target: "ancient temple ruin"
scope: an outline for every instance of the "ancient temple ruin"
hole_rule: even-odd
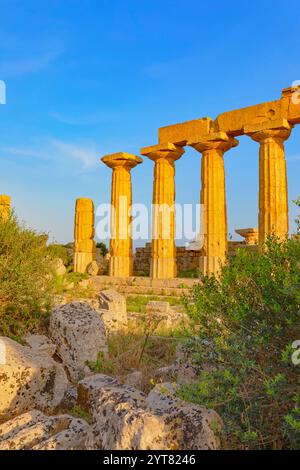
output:
[[[284,150],[284,142],[288,139],[295,124],[300,123],[300,101],[295,99],[295,94],[299,94],[299,87],[283,89],[280,99],[220,114],[215,120],[206,117],[160,128],[158,132],[158,143],[141,149],[141,154],[154,162],[153,202],[156,207],[165,206],[171,209],[168,221],[168,237],[164,236],[163,221],[164,217],[158,209],[153,215],[153,232],[157,235],[152,239],[150,276],[154,279],[170,279],[177,276],[175,236],[175,187],[175,162],[184,154],[184,147],[191,146],[201,154],[201,202],[204,206],[204,244],[199,257],[199,270],[206,274],[217,273],[228,253],[226,191],[224,164],[224,154],[238,145],[237,136],[246,135],[259,144],[259,203],[258,232],[250,228],[238,233],[245,237],[246,244],[253,245],[258,240],[259,247],[265,242],[268,235],[274,233],[280,240],[288,236],[288,198],[286,164]],[[112,219],[112,231],[114,235],[110,242],[110,276],[127,277],[132,275],[133,258],[131,238],[129,228],[131,220],[129,215],[132,202],[131,177],[130,169],[143,161],[140,157],[121,152],[103,157],[102,161],[113,170],[111,196],[112,205],[114,212]]]

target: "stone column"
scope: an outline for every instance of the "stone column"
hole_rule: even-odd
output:
[[[7,220],[9,218],[11,210],[11,197],[7,195],[0,195],[0,216],[3,220]]]
[[[142,162],[142,158],[123,152],[105,156],[101,159],[108,167],[112,168],[111,201],[111,228],[110,251],[110,276],[119,277],[128,277],[133,275],[133,256],[131,226],[132,187],[131,178],[131,169]]]
[[[85,273],[89,264],[96,259],[96,251],[94,239],[94,205],[92,200],[87,198],[80,198],[76,200],[75,212],[74,245],[74,272]]]
[[[225,180],[224,161],[223,156],[226,151],[238,145],[238,141],[224,132],[217,132],[198,137],[200,140],[187,142],[197,150],[202,153],[201,174],[201,192],[200,201],[203,206],[203,229],[204,243],[202,251],[203,255],[200,258],[200,269],[205,275],[214,274],[218,274],[221,264],[225,261],[227,252],[227,216],[226,199]]]
[[[152,257],[150,274],[153,279],[164,279],[176,277],[177,272],[176,265],[175,224],[175,161],[181,157],[184,152],[182,148],[171,143],[167,143],[141,149],[141,154],[146,156],[155,162],[154,171],[153,196],[152,233]]]
[[[268,235],[273,233],[281,240],[285,239],[288,234],[288,202],[287,181],[286,164],[284,152],[284,141],[290,136],[291,126],[286,119],[271,121],[264,122],[253,126],[245,126],[245,133],[260,144],[259,157],[259,242],[261,246],[266,240]]]

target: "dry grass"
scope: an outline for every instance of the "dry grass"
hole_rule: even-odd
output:
[[[109,355],[109,360],[100,354],[97,361],[89,365],[94,372],[103,373],[117,377],[122,381],[127,374],[136,370],[142,371],[143,376],[143,391],[147,393],[153,387],[153,383],[157,381],[155,372],[158,368],[172,364],[174,361],[176,347],[178,343],[178,339],[174,337],[160,336],[154,334],[158,324],[152,321],[151,324],[144,322],[137,326],[130,325],[128,332],[112,334],[108,339]]]

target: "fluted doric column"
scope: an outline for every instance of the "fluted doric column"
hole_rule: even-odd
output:
[[[131,178],[131,169],[142,162],[141,158],[131,154],[122,152],[106,156],[101,159],[108,167],[112,168],[111,201],[111,228],[110,251],[110,276],[119,277],[130,277],[133,273],[133,256],[131,226],[132,187]]]
[[[177,272],[176,265],[175,225],[175,161],[181,157],[184,152],[182,148],[171,143],[167,143],[141,149],[141,154],[146,156],[154,161],[153,205],[152,222],[152,249],[151,272],[151,277],[155,279],[164,279],[176,277]]]
[[[0,218],[4,219],[2,220],[6,220],[9,218],[11,210],[11,197],[7,195],[0,195]]]
[[[225,180],[224,161],[223,156],[226,151],[238,145],[238,141],[224,132],[216,132],[199,137],[199,140],[187,143],[202,153],[201,172],[201,193],[200,200],[203,211],[203,233],[204,239],[203,250],[203,254],[200,258],[200,269],[205,275],[212,274],[218,274],[221,264],[225,261],[227,252],[227,218],[226,199]]]
[[[75,213],[74,236],[74,272],[85,273],[89,264],[96,259],[96,251],[94,239],[94,205],[92,200],[88,198],[79,198],[76,200]]]
[[[290,136],[291,126],[286,119],[270,121],[256,125],[245,127],[245,133],[260,144],[259,157],[259,240],[259,244],[262,245],[270,234],[276,235],[280,240],[284,240],[288,234],[288,198],[287,181],[286,164],[284,150],[284,141]]]

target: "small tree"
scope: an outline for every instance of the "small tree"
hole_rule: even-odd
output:
[[[67,246],[59,244],[54,243],[49,245],[48,246],[48,254],[53,258],[58,258],[62,259],[63,263],[67,267],[71,266],[72,262],[72,249]]]
[[[105,243],[101,242],[97,242],[96,247],[100,249],[100,252],[102,256],[104,256],[108,253],[108,249]]]
[[[51,259],[46,244],[47,237],[39,235],[34,231],[27,228],[17,220],[13,213],[8,220],[0,220],[0,334],[14,338],[19,338],[27,331],[33,331],[41,327],[47,316],[51,302],[53,282],[51,272]]]

